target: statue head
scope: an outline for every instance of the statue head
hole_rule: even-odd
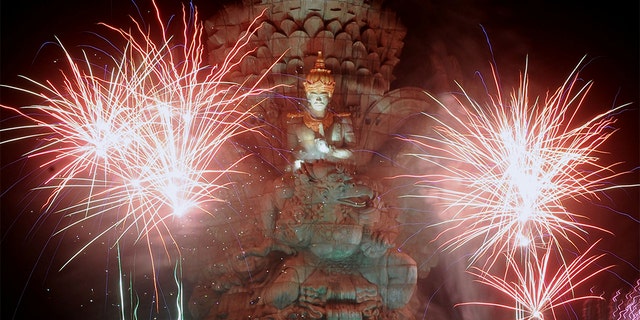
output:
[[[319,50],[317,59],[313,67],[306,77],[304,84],[304,89],[312,111],[319,112],[324,112],[334,91],[335,85],[335,80],[331,74],[331,70],[325,68],[324,60],[320,51]]]

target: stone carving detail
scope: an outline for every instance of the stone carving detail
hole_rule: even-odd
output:
[[[289,198],[275,200],[270,203],[282,203],[281,208],[266,205],[268,216],[276,216],[272,238],[276,242],[258,251],[261,255],[274,249],[296,254],[286,261],[273,283],[267,285],[262,295],[265,304],[275,306],[283,318],[299,315],[313,319],[388,319],[391,314],[398,314],[409,300],[414,290],[417,277],[415,262],[408,256],[388,249],[394,246],[395,232],[394,213],[386,207],[375,191],[361,181],[357,181],[346,169],[327,162],[304,163],[288,180],[294,185],[284,187],[291,189],[286,194]]]
[[[211,266],[218,271],[208,277],[212,285],[199,287],[192,295],[190,304],[193,314],[208,319],[240,319],[252,317],[263,319],[411,319],[411,315],[405,307],[414,292],[418,272],[414,260],[405,254],[392,250],[397,232],[396,212],[385,205],[377,190],[364,181],[357,180],[354,172],[343,166],[323,161],[302,164],[301,168],[280,178],[274,183],[271,192],[263,193],[257,208],[262,212],[265,223],[263,241],[229,262],[230,267]],[[254,277],[241,277],[246,272]]]
[[[398,20],[394,12],[382,8],[381,1],[332,0],[328,1],[306,1],[296,0],[266,1],[245,1],[244,5],[238,4],[225,6],[221,12],[206,22],[211,63],[216,64],[220,62],[217,58],[230,51],[235,41],[254,18],[265,12],[256,35],[252,37],[247,50],[254,50],[237,71],[231,74],[228,80],[242,82],[251,79],[257,80],[259,75],[266,73],[271,65],[276,62],[264,84],[271,86],[278,84],[291,85],[279,89],[284,96],[301,96],[299,89],[299,77],[303,70],[311,70],[318,51],[323,51],[328,69],[335,71],[337,96],[333,98],[334,108],[340,111],[366,106],[383,96],[390,88],[393,69],[399,61],[406,29]],[[276,60],[282,55],[282,60]]]
[[[397,165],[407,161],[391,136],[412,126],[411,115],[435,109],[417,88],[401,88],[389,92],[393,68],[398,62],[405,30],[392,12],[382,8],[380,1],[337,0],[331,1],[262,0],[227,6],[206,23],[211,62],[226,52],[251,21],[263,13],[261,26],[251,38],[251,51],[227,80],[239,82],[255,81],[275,62],[263,86],[288,85],[277,89],[274,97],[253,106],[256,124],[265,128],[260,136],[248,134],[237,138],[237,153],[224,155],[231,164],[238,158],[248,157],[237,171],[253,172],[252,179],[240,178],[237,188],[228,190],[229,207],[202,220],[205,241],[184,251],[196,286],[189,301],[192,317],[201,319],[413,319],[412,301],[418,277],[425,277],[435,262],[416,264],[415,258],[403,253],[415,251],[420,256],[431,255],[426,244],[406,244],[402,251],[397,247],[399,239],[406,240],[415,231],[400,226],[399,221],[413,221],[411,215],[397,208],[404,206],[396,203],[403,186],[383,178],[402,171]]]

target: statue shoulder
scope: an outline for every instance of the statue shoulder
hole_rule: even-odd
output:
[[[303,117],[304,117],[303,113],[297,112],[299,113],[290,112],[292,113],[288,113],[286,117],[286,122],[289,124],[302,123],[303,121]]]
[[[345,112],[341,112],[343,113],[335,113],[334,117],[338,120],[336,121],[343,124],[352,124],[351,113]]]

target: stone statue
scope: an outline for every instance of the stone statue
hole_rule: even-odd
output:
[[[280,185],[280,190],[289,190],[275,194],[278,199],[269,203],[281,205],[266,206],[268,217],[276,217],[273,224],[272,239],[276,242],[270,248],[292,254],[279,269],[277,277],[265,287],[261,295],[264,304],[275,307],[274,318],[289,319],[299,317],[309,319],[408,319],[413,317],[403,309],[413,294],[417,278],[416,263],[409,257],[391,249],[397,233],[394,214],[382,201],[374,187],[356,178],[342,166],[321,162],[305,163],[293,173],[288,186]]]
[[[335,113],[328,109],[329,102],[336,86],[330,70],[325,68],[322,52],[318,52],[318,57],[313,68],[307,76],[304,85],[308,105],[302,113],[289,113],[288,118],[288,146],[292,150],[297,161],[296,168],[302,161],[323,160],[328,160],[332,162],[347,160],[353,156],[349,148],[355,145],[355,136],[352,122],[348,113]]]
[[[398,196],[413,185],[405,179],[385,179],[391,176],[402,176],[412,165],[403,155],[408,147],[391,138],[397,133],[422,131],[423,124],[412,123],[415,114],[433,110],[420,88],[400,88],[389,92],[393,68],[398,62],[406,31],[393,14],[378,1],[263,1],[226,6],[223,13],[212,18],[207,27],[211,59],[223,55],[243,24],[267,8],[262,24],[251,43],[254,47],[238,70],[229,75],[229,81],[250,84],[262,76],[274,59],[278,61],[265,78],[265,85],[285,84],[275,89],[274,98],[257,102],[262,112],[256,118],[266,131],[259,135],[245,137],[238,145],[236,157],[246,159],[238,172],[251,172],[251,177],[238,179],[237,189],[228,190],[229,211],[217,211],[201,223],[205,236],[188,251],[196,284],[189,301],[189,309],[194,319],[354,319],[415,319],[417,279],[426,277],[435,261],[429,244],[414,240],[426,218],[406,209],[424,206]],[[302,107],[287,97],[301,96],[299,89],[305,89],[306,104]]]
[[[273,183],[273,190],[263,193],[259,209],[263,214],[265,240],[237,258],[249,265],[268,269],[267,276],[256,282],[228,279],[228,284],[219,288],[224,309],[218,312],[224,318],[238,319],[252,317],[263,319],[409,319],[413,317],[404,308],[411,298],[416,286],[417,270],[415,261],[405,254],[392,250],[397,233],[397,213],[386,206],[379,194],[379,186],[363,177],[359,177],[347,161],[352,155],[349,145],[356,142],[348,114],[335,114],[326,109],[335,84],[328,69],[324,68],[321,53],[304,84],[310,107],[301,116],[289,115],[289,135],[293,141],[290,145],[295,152],[296,166]],[[250,308],[233,309],[230,302],[242,298],[254,302]]]

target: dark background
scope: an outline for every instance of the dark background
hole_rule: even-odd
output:
[[[532,88],[556,89],[585,54],[587,59],[582,76],[595,82],[585,110],[599,113],[626,102],[634,103],[620,113],[616,127],[620,129],[605,146],[610,155],[602,155],[606,163],[621,161],[620,170],[633,170],[640,163],[638,149],[639,26],[637,2],[530,1],[440,1],[400,0],[389,2],[408,28],[402,60],[396,69],[397,80],[392,87],[417,86],[435,92],[451,90],[454,79],[472,87],[478,80],[475,71],[487,72],[489,63],[495,61],[506,87],[515,84],[528,56]],[[103,243],[92,249],[94,254],[80,256],[63,271],[57,271],[77,246],[87,239],[84,233],[66,234],[62,237],[49,237],[61,218],[37,220],[38,207],[24,190],[29,180],[13,185],[30,172],[32,164],[17,161],[28,146],[20,143],[0,144],[2,161],[1,270],[2,319],[32,319],[38,317],[53,319],[118,319],[117,292],[106,284],[114,279],[113,268],[117,267],[111,248]],[[90,32],[105,33],[98,21],[119,27],[130,26],[129,16],[150,19],[151,6],[140,0],[137,7],[128,0],[64,1],[13,0],[1,2],[0,39],[0,84],[24,87],[30,85],[16,76],[24,75],[39,81],[57,80],[62,55],[58,47],[50,44],[57,37],[73,52],[80,52],[81,46],[96,40]],[[609,293],[626,288],[638,278],[640,233],[637,187],[611,192],[599,202],[594,223],[614,232],[616,236],[606,236],[599,250],[612,253],[610,262],[617,265],[605,280],[594,284],[592,289]],[[0,104],[17,107],[34,102],[32,97],[2,87],[0,91]],[[201,1],[195,1],[202,19],[209,18],[225,1]],[[164,15],[180,12],[180,1],[157,1]],[[620,184],[637,184],[639,174],[635,171],[614,182]],[[2,110],[2,129],[17,123],[12,113]],[[142,266],[146,261],[139,252],[129,252]],[[153,292],[141,290],[138,294],[144,299]],[[447,75],[435,73],[436,67],[443,67]],[[3,132],[2,140],[7,140],[12,134]],[[154,314],[153,310],[146,309],[141,314]],[[448,303],[444,297],[433,300]],[[136,270],[142,275],[148,270]]]

